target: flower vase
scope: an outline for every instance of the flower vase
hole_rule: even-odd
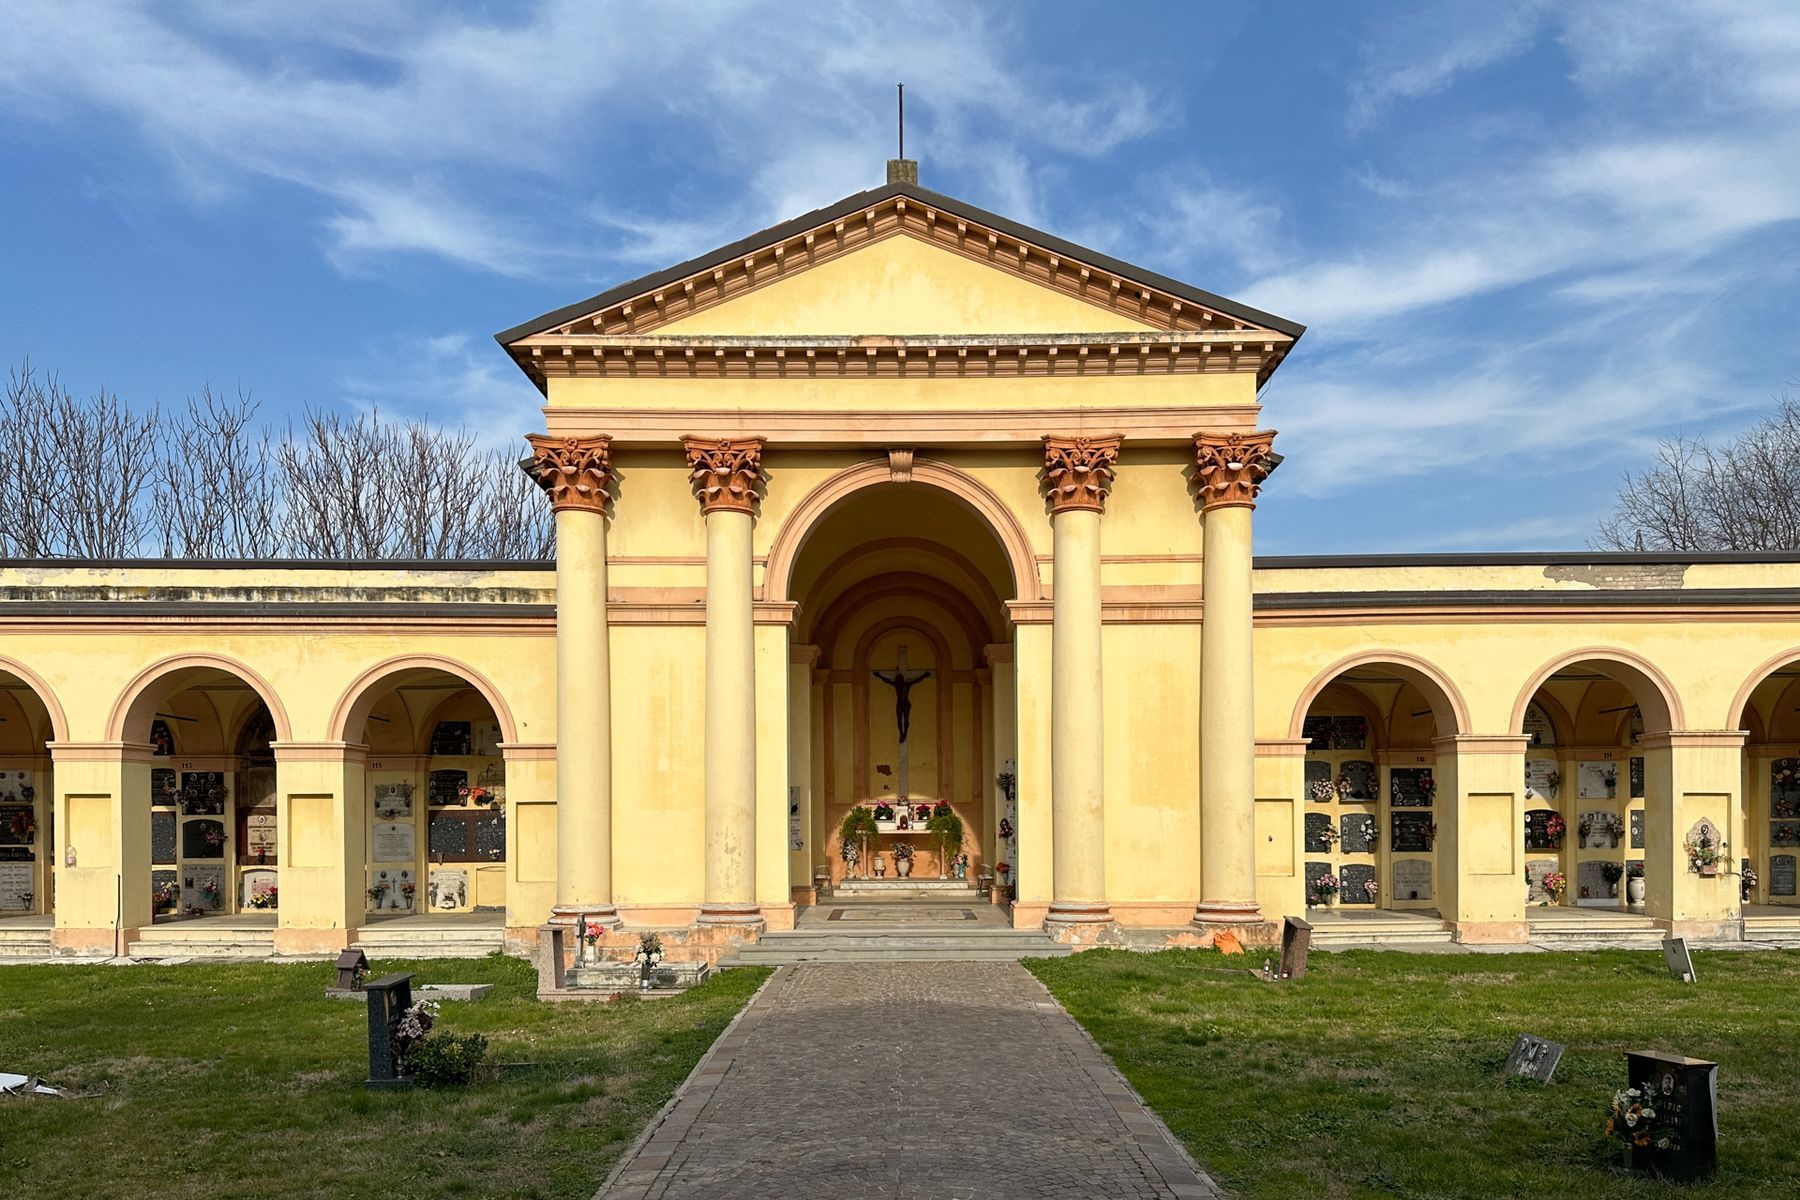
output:
[[[1646,890],[1645,881],[1642,876],[1637,876],[1627,880],[1627,894],[1628,904],[1634,908],[1642,907],[1644,903]]]
[[[912,865],[911,859],[901,858],[897,857],[895,861],[896,876],[900,878],[905,878],[910,877]]]
[[[1340,899],[1338,892],[1330,892],[1325,898],[1325,906],[1330,910],[1335,910],[1339,909]]]

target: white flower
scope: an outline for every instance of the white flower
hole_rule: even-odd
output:
[[[1628,1127],[1635,1127],[1639,1118],[1637,1114],[1632,1112],[1627,1112],[1624,1118],[1625,1122]]]

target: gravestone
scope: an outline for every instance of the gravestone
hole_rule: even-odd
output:
[[[1432,899],[1432,862],[1422,859],[1400,859],[1394,861],[1392,866],[1393,888],[1392,899],[1399,901],[1423,901]]]
[[[1429,852],[1432,848],[1429,832],[1433,824],[1431,814],[1423,812],[1395,812],[1390,814],[1391,829],[1390,850],[1399,853],[1416,853]]]
[[[224,773],[217,771],[185,771],[180,773],[181,807],[184,815],[223,815],[227,790]]]
[[[1581,813],[1576,828],[1578,834],[1584,823],[1588,826],[1588,833],[1579,840],[1580,848],[1608,848],[1612,844],[1608,829],[1608,821],[1615,815],[1609,811],[1601,810],[1594,810]]]
[[[172,805],[176,803],[176,792],[179,786],[177,772],[169,768],[153,768],[150,772],[150,800],[152,805]]]
[[[278,888],[278,876],[276,871],[271,869],[251,869],[243,872],[240,882],[240,908],[249,909],[253,907],[250,902],[251,898]]]
[[[416,828],[411,822],[399,823],[383,823],[373,826],[371,842],[372,850],[372,861],[380,863],[393,862],[413,862],[416,857]]]
[[[467,906],[468,873],[466,869],[434,869],[429,874],[429,895],[430,907],[434,909],[453,909]]]
[[[1306,885],[1306,895],[1310,898],[1316,895],[1315,885],[1317,880],[1326,875],[1333,874],[1332,864],[1328,862],[1312,861],[1307,861],[1303,868]]]
[[[1324,813],[1308,812],[1305,816],[1305,851],[1310,852],[1330,852],[1330,843],[1325,836],[1334,824],[1331,815]]]
[[[428,803],[433,806],[459,806],[468,804],[468,797],[462,793],[467,785],[467,772],[460,770],[443,769],[430,772],[428,779]]]
[[[1612,884],[1608,883],[1604,876],[1604,868],[1609,864],[1599,861],[1584,861],[1577,864],[1575,883],[1576,899],[1600,906],[1616,904],[1616,897],[1611,895]]]
[[[1629,813],[1629,849],[1643,849],[1645,845],[1645,810],[1639,809]]]
[[[243,842],[238,848],[242,862],[260,865],[274,865],[279,861],[278,846],[278,829],[277,812],[271,807],[249,811],[242,814],[242,832]]]
[[[1793,896],[1797,894],[1797,867],[1800,867],[1800,857],[1790,854],[1772,855],[1769,860],[1769,894],[1773,896]]]
[[[1552,784],[1551,777],[1558,774],[1558,762],[1554,759],[1527,759],[1525,779],[1528,798],[1541,798],[1554,800],[1560,788],[1560,783]]]
[[[1427,790],[1428,782],[1432,780],[1432,772],[1430,768],[1409,767],[1405,768],[1391,768],[1390,773],[1390,804],[1397,808],[1421,808],[1430,807],[1432,800]]]
[[[473,752],[472,730],[471,723],[464,721],[441,721],[435,726],[430,744],[429,755],[466,756]]]
[[[1340,873],[1341,890],[1340,895],[1340,903],[1346,905],[1360,905],[1371,906],[1376,903],[1376,898],[1370,895],[1365,885],[1375,881],[1376,873],[1374,867],[1361,864],[1344,865]]]
[[[1548,901],[1552,898],[1542,885],[1544,876],[1559,869],[1559,861],[1554,859],[1535,859],[1526,861],[1525,868],[1528,891],[1528,904]]]
[[[382,912],[409,911],[414,907],[414,898],[406,894],[407,886],[415,880],[411,868],[386,867],[376,869],[372,872],[371,889],[381,888],[381,896],[379,900],[370,899],[369,904],[370,910]]]
[[[173,869],[164,869],[162,870],[153,870],[151,874],[151,888],[153,895],[163,884],[175,885],[179,884],[179,873]],[[180,906],[178,902],[175,908],[179,909]]]
[[[150,824],[151,842],[151,861],[157,864],[174,864],[177,859],[177,817],[172,811],[152,811]]]
[[[198,909],[204,912],[218,912],[224,908],[224,867],[215,865],[188,865],[183,872],[180,906],[183,910]]]
[[[1304,978],[1306,974],[1312,927],[1310,923],[1298,917],[1289,916],[1284,919],[1279,970],[1281,978],[1293,980]]]
[[[1342,813],[1340,820],[1340,839],[1342,852],[1348,854],[1364,854],[1373,852],[1375,839],[1374,818],[1365,812]]]
[[[1611,798],[1616,795],[1617,773],[1617,764],[1610,760],[1585,760],[1578,763],[1577,784],[1577,799],[1596,799]],[[1610,776],[1612,784],[1607,783]]]
[[[505,818],[503,812],[495,812],[490,815],[479,818],[475,823],[475,853],[488,859],[496,861],[503,857],[505,848]]]
[[[1363,716],[1350,715],[1346,716],[1315,716],[1304,719],[1302,734],[1311,742],[1310,748],[1316,750],[1364,749],[1367,745],[1368,733],[1368,722]]]
[[[1527,850],[1548,850],[1556,848],[1555,840],[1548,831],[1549,819],[1556,814],[1555,810],[1547,809],[1533,809],[1527,811],[1525,817],[1525,845]]]
[[[395,1031],[401,1017],[411,1004],[411,974],[401,973],[366,982],[369,1073],[365,1087],[391,1087],[406,1086],[410,1082],[399,1073],[401,1065],[395,1053],[394,1040]]]
[[[1377,798],[1378,777],[1376,765],[1370,760],[1346,760],[1339,771],[1347,787],[1347,791],[1342,795],[1341,799],[1358,801],[1373,800]]]
[[[32,772],[24,769],[0,770],[0,803],[30,803],[36,794],[32,784]]]
[[[366,972],[368,963],[364,951],[358,948],[347,948],[339,953],[334,964],[337,972],[336,988],[349,990],[357,988],[362,975]]]
[[[183,859],[219,859],[224,857],[224,826],[222,821],[207,819],[185,821],[181,833],[181,850]]]
[[[1629,797],[1640,798],[1645,795],[1645,759],[1640,756],[1634,756],[1629,759]]]
[[[1717,1169],[1717,1124],[1716,1107],[1717,1063],[1654,1051],[1627,1052],[1627,1086],[1645,1092],[1657,1114],[1656,1128],[1670,1130],[1674,1144],[1665,1150],[1656,1146],[1627,1148],[1627,1166],[1678,1182],[1695,1182],[1713,1177]]]
[[[374,807],[376,815],[385,821],[412,817],[412,799],[414,788],[410,782],[384,782],[376,785],[374,791]]]
[[[1330,762],[1308,759],[1304,765],[1304,775],[1306,795],[1315,802],[1326,803],[1335,798],[1335,794],[1324,795],[1324,787],[1329,787],[1333,780],[1332,768]]]
[[[1697,978],[1688,946],[1684,937],[1667,937],[1661,942],[1666,965],[1672,977],[1688,983],[1694,983]]]
[[[1510,1077],[1532,1078],[1543,1084],[1548,1084],[1564,1052],[1564,1045],[1526,1034],[1520,1033],[1503,1067],[1503,1075]]]
[[[0,863],[0,911],[12,912],[29,911],[35,902],[26,898],[34,896],[33,867],[32,863]]]

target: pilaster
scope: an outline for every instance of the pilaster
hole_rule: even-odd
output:
[[[274,945],[277,954],[318,954],[340,951],[354,941],[365,912],[366,831],[368,827],[366,771],[368,746],[340,741],[272,742],[276,765],[276,787],[281,863],[279,870],[280,902]]]
[[[1698,940],[1736,940],[1742,937],[1742,913],[1738,872],[1746,843],[1740,802],[1743,774],[1744,731],[1687,730],[1644,734],[1639,743],[1645,755],[1645,911],[1665,932]],[[1703,820],[1718,830],[1724,842],[1719,873],[1706,877],[1693,869],[1684,844]]]
[[[1457,941],[1467,943],[1524,943],[1528,937],[1525,909],[1522,850],[1525,803],[1523,783],[1529,738],[1522,735],[1456,735],[1432,739],[1436,756],[1432,774],[1437,786],[1433,815],[1438,832],[1435,840],[1438,908]]]
[[[45,846],[48,853],[57,855],[53,944],[60,953],[122,955],[140,929],[151,924],[149,775],[153,746],[122,742],[50,742],[47,746],[53,764],[55,844]]]

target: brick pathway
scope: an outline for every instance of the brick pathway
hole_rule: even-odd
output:
[[[833,1200],[999,1200],[1003,1198],[1213,1198],[1221,1196],[1086,1035],[1031,975],[1014,963],[905,962],[783,966],[711,1051],[602,1187],[599,1200],[782,1198]]]

